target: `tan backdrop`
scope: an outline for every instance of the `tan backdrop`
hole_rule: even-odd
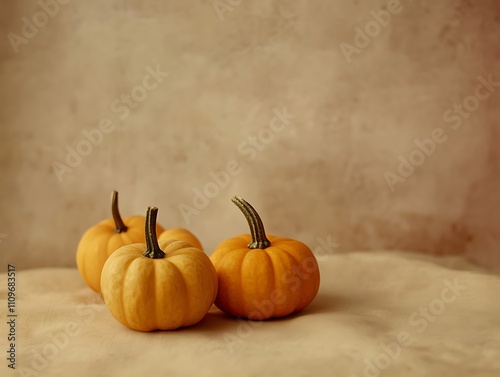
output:
[[[321,254],[357,249],[400,249],[439,254],[464,254],[483,265],[500,266],[499,245],[500,203],[498,170],[500,162],[498,118],[500,74],[499,31],[500,6],[497,1],[367,1],[193,1],[128,0],[2,1],[1,6],[0,87],[1,157],[2,177],[0,210],[1,270],[9,260],[24,269],[40,266],[75,266],[75,248],[84,229],[109,216],[110,190],[119,189],[122,215],[143,214],[149,204],[160,207],[159,220],[165,227],[186,226],[198,235],[209,254],[221,239],[247,231],[245,220],[229,199],[235,193],[247,198],[260,212],[270,233],[299,238]]]

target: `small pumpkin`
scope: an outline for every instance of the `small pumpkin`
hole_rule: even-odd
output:
[[[96,225],[87,230],[82,237],[77,248],[76,261],[78,269],[83,279],[88,286],[96,292],[100,293],[100,284],[102,268],[108,257],[115,251],[122,246],[135,243],[145,242],[144,232],[145,222],[145,216],[133,216],[122,219],[119,212],[118,203],[118,191],[113,191],[111,200],[112,218],[102,221]],[[158,225],[156,230],[163,233],[163,228]]]
[[[162,232],[158,237],[158,241],[169,240],[177,240],[186,242],[192,245],[194,247],[203,250],[201,243],[197,237],[193,233],[186,229],[182,228],[171,228],[173,229],[168,229]]]
[[[262,221],[256,210],[241,197],[235,196],[232,200],[244,214],[250,227],[251,233],[242,235],[223,241],[215,250],[210,257],[217,271],[219,284],[218,293],[215,303],[218,308],[227,313],[237,317],[260,320],[276,317],[282,317],[302,310],[312,302],[318,292],[320,281],[320,275],[317,261],[309,247],[303,243],[289,238],[283,238],[270,235],[266,236]]]
[[[125,326],[138,331],[169,330],[196,324],[203,318],[213,304],[217,294],[217,274],[208,256],[202,251],[183,241],[173,240],[166,240],[158,242],[155,223],[158,209],[150,207],[147,212],[145,231],[146,243],[124,246],[110,256],[104,266],[101,279],[101,289],[105,303],[114,317]]]

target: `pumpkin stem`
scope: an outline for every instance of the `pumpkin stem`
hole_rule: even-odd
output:
[[[165,254],[160,248],[157,237],[156,228],[156,224],[157,218],[158,208],[154,207],[148,207],[146,218],[145,232],[147,249],[143,254],[143,255],[152,259],[157,259],[164,258]]]
[[[116,227],[114,231],[115,233],[119,233],[126,232],[128,229],[126,225],[124,223],[120,215],[118,205],[118,192],[113,190],[112,195],[112,214],[114,222]]]
[[[231,199],[238,207],[243,213],[248,222],[250,229],[252,238],[252,242],[247,245],[251,249],[264,249],[270,246],[271,242],[267,238],[265,232],[263,223],[260,217],[255,209],[247,202],[243,198],[236,196]]]

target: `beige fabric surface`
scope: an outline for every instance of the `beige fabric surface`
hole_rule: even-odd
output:
[[[12,372],[2,361],[1,375],[68,376],[283,376],[496,376],[500,376],[500,277],[477,268],[460,259],[443,259],[413,254],[381,252],[337,254],[319,259],[322,281],[319,293],[314,302],[302,313],[284,319],[253,323],[228,317],[214,307],[197,326],[177,331],[142,333],[127,329],[112,318],[99,296],[84,285],[76,269],[36,269],[17,272],[18,313],[17,370]],[[6,306],[6,274],[1,274],[0,304],[3,320]],[[2,352],[5,356],[5,334],[2,330]]]

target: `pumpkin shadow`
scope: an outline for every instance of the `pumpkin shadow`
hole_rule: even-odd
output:
[[[220,333],[220,331],[229,330],[235,330],[242,321],[249,321],[248,319],[244,319],[232,316],[221,311],[214,305],[200,322],[193,326],[183,329],[188,332],[190,328],[194,331],[204,333]],[[276,322],[285,321],[304,316],[313,315],[323,313],[330,313],[339,310],[347,303],[345,298],[325,293],[318,293],[318,294],[311,304],[303,310],[297,313],[293,313],[287,316],[278,318],[271,318],[264,321],[266,322]]]
[[[266,322],[278,322],[290,320],[296,318],[318,314],[325,313],[331,313],[339,310],[346,305],[348,300],[344,298],[330,294],[324,293],[318,293],[318,294],[311,304],[301,311],[289,315],[284,317],[274,318],[267,319]]]
[[[318,294],[311,304],[302,311],[294,315],[297,316],[302,314],[304,315],[324,313],[329,313],[340,310],[343,307],[349,302],[345,297],[338,296],[328,293],[318,293]]]
[[[191,329],[199,333],[219,333],[225,330],[234,330],[238,325],[243,320],[229,315],[225,313],[220,310],[214,305],[200,322],[190,327],[185,329],[185,331],[189,331]]]

